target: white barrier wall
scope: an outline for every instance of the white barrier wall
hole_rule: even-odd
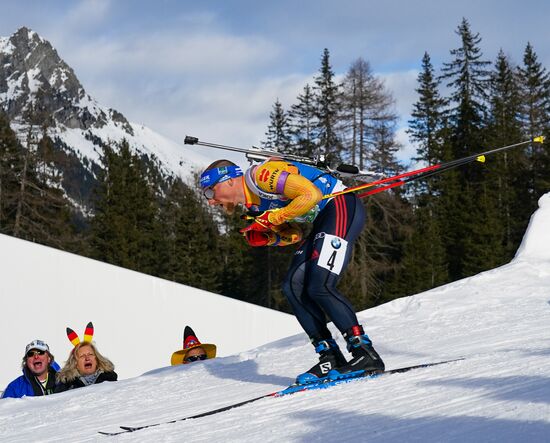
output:
[[[0,346],[2,357],[0,364],[0,391],[4,389],[7,383],[21,374],[20,365],[26,344],[37,338],[47,341],[60,366],[64,363],[72,347],[66,336],[65,330],[68,325],[82,337],[86,324],[91,320],[95,328],[94,340],[103,354],[114,362],[120,378],[132,377],[152,369],[170,365],[171,352],[181,349],[183,330],[186,324],[193,328],[201,342],[217,344],[219,356],[228,356],[300,332],[301,328],[293,316],[204,291],[135,272],[0,234]]]

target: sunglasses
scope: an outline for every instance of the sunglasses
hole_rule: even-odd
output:
[[[209,187],[208,187],[203,190],[203,194],[206,199],[209,200],[213,199],[214,197],[215,192],[213,188],[217,183],[213,185]]]
[[[35,355],[39,355],[41,356],[45,354],[46,352],[47,351],[39,350],[30,350],[32,351],[28,351],[26,355],[27,358],[31,358],[35,356]]]
[[[201,360],[205,360],[207,359],[207,355],[205,354],[199,354],[201,355],[196,355],[187,357],[185,360],[187,362],[193,362]]]
[[[226,175],[220,177],[213,183],[209,186],[203,190],[203,194],[206,199],[209,200],[213,199],[214,197],[215,192],[213,188],[218,184],[221,182],[226,181],[229,177]]]

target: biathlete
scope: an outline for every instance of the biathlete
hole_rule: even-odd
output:
[[[354,193],[340,195],[329,200],[322,197],[346,188],[341,181],[328,173],[311,166],[279,159],[269,159],[261,164],[251,167],[244,174],[239,166],[227,160],[219,160],[211,164],[201,175],[200,183],[205,197],[210,205],[219,205],[230,215],[238,205],[243,205],[255,215],[254,222],[241,231],[249,244],[254,247],[269,246],[286,246],[302,241],[302,232],[298,223],[313,222],[313,229],[296,251],[282,288],[299,322],[309,337],[319,356],[319,362],[306,372],[297,376],[296,382],[301,384],[314,382],[327,377],[331,379],[347,377],[364,372],[372,373],[384,371],[384,364],[358,320],[350,301],[337,290],[336,286],[351,257],[352,247],[365,224],[365,210],[358,197]],[[348,363],[327,327],[326,315],[343,335],[352,357]]]

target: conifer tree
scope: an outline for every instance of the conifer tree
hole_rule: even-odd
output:
[[[279,100],[277,99],[270,114],[270,122],[266,134],[266,141],[262,143],[265,149],[278,151],[284,153],[289,153],[292,151],[291,146],[290,122],[287,114]]]
[[[263,251],[258,248],[251,249],[246,243],[239,231],[243,226],[239,215],[223,215],[222,235],[219,240],[220,248],[219,259],[223,266],[221,274],[221,293],[226,296],[258,304],[266,303],[266,282],[265,273],[262,268],[265,262],[265,257],[258,257]]]
[[[0,233],[7,234],[12,234],[15,217],[17,196],[19,185],[18,178],[21,172],[24,152],[14,132],[11,128],[6,114],[0,111]]]
[[[7,164],[2,168],[5,174],[3,187],[6,193],[3,198],[5,204],[2,210],[4,221],[2,232],[13,236],[66,250],[75,250],[75,231],[71,221],[72,205],[65,196],[60,184],[60,173],[52,160],[53,144],[47,134],[47,125],[43,122],[41,132],[34,123],[40,121],[47,122],[47,118],[38,119],[33,105],[26,111],[30,122],[26,129],[25,147],[21,146],[18,141],[14,144],[6,119],[4,122],[6,147],[2,155],[3,159]]]
[[[540,62],[531,44],[528,43],[524,52],[523,65],[518,68],[518,72],[521,91],[521,115],[523,133],[529,139],[549,132],[550,120],[550,75]],[[531,196],[529,202],[533,211],[536,207],[538,198],[550,188],[550,156],[547,145],[533,143],[528,150],[530,184],[529,185]]]
[[[220,267],[218,247],[218,231],[211,216],[203,205],[194,191],[179,179],[173,179],[164,201],[161,217],[164,234],[163,251],[158,251],[165,254],[163,270],[160,274],[161,277],[184,284],[213,292],[218,292],[220,288],[219,281]]]
[[[490,72],[488,69],[489,61],[484,60],[479,45],[481,38],[478,34],[473,34],[468,21],[464,17],[456,32],[461,41],[461,46],[449,52],[454,57],[452,61],[444,64],[442,78],[448,81],[447,85],[452,90],[450,99],[452,106],[450,110],[451,122],[453,129],[453,140],[454,154],[456,158],[472,154],[484,143],[480,131],[485,126],[487,93]]]
[[[465,252],[462,267],[465,276],[475,275],[482,271],[500,266],[506,262],[503,241],[503,224],[499,217],[496,194],[493,187],[494,183],[487,181],[477,186],[475,192],[464,193],[464,197],[475,199],[475,202],[468,202],[467,207],[470,207],[472,212],[468,213],[466,230],[468,234],[463,241]]]
[[[219,239],[219,254],[218,259],[224,268],[220,271],[221,287],[220,291],[223,295],[274,309],[290,312],[290,308],[281,290],[281,285],[295,250],[291,247],[256,247],[252,248],[247,244],[239,230],[244,226],[238,214],[229,215],[223,214],[223,223],[220,230],[222,234]]]
[[[394,192],[389,191],[374,195],[362,200],[367,213],[366,224],[354,246],[352,259],[339,286],[352,302],[356,310],[360,310],[380,304],[386,301],[404,295],[393,291],[394,286],[390,284],[393,279],[401,259],[405,234],[408,229],[409,215],[409,205]]]
[[[396,175],[403,171],[403,168],[397,159],[396,155],[401,146],[395,138],[397,116],[392,116],[391,119],[383,119],[379,120],[373,129],[372,134],[372,139],[375,147],[370,151],[369,160],[369,167],[385,176],[391,176]]]
[[[338,160],[341,154],[341,144],[336,131],[340,94],[339,85],[335,83],[333,70],[330,61],[329,51],[325,48],[322,56],[321,65],[318,75],[314,79],[315,82],[316,114],[317,125],[315,129],[315,137],[318,141],[319,154]]]
[[[161,236],[158,221],[158,204],[146,166],[139,157],[131,152],[127,141],[123,140],[118,147],[118,152],[106,145],[103,150],[102,161],[104,168],[99,175],[99,184],[96,194],[95,214],[91,222],[93,257],[106,262],[138,271],[155,275],[158,267],[158,262],[155,251],[155,244]]]
[[[338,128],[345,139],[341,157],[358,164],[360,169],[367,168],[389,176],[397,174],[403,169],[395,156],[400,146],[396,139],[397,116],[393,109],[394,101],[391,94],[380,80],[374,76],[368,63],[360,58],[352,63],[343,83],[341,98],[341,111],[338,115]],[[405,226],[404,220],[408,211],[407,204],[401,197],[401,193],[397,191],[391,191],[370,197],[364,201],[367,214],[367,223],[354,249],[354,255],[342,284],[346,293],[350,295],[358,310],[377,304],[386,296],[388,282],[392,277],[402,252],[402,244]]]
[[[35,153],[36,177],[38,190],[40,197],[36,205],[40,235],[34,234],[39,242],[64,250],[75,252],[82,250],[82,244],[76,233],[72,220],[74,208],[65,195],[62,185],[63,175],[56,162],[57,154],[53,142],[47,133],[48,127],[43,123],[41,137],[37,144]]]
[[[417,78],[418,86],[415,91],[418,93],[418,100],[413,105],[412,118],[409,122],[409,128],[407,131],[411,141],[417,143],[417,155],[415,159],[431,164],[441,160],[442,130],[444,123],[445,99],[441,97],[439,91],[440,85],[440,81],[435,74],[434,69],[429,55],[427,52],[423,55],[421,70]]]
[[[483,188],[485,177],[483,170],[478,164],[473,164],[446,175],[446,182],[442,184],[446,191],[442,195],[440,206],[447,253],[451,278],[456,279],[466,276],[465,262],[473,263],[481,247],[488,254],[494,253],[496,257],[501,254],[500,241],[496,236],[480,236],[481,226],[496,226],[499,220],[489,220],[488,217],[498,217],[498,213],[488,208],[482,209],[478,207],[482,201],[489,201],[491,197],[486,194],[492,192],[491,188]],[[490,62],[484,60],[479,45],[481,39],[478,34],[473,34],[467,20],[463,19],[456,32],[461,42],[460,47],[451,51],[452,61],[444,64],[442,78],[448,81],[447,86],[451,87],[450,110],[451,137],[450,142],[453,158],[460,158],[480,151],[485,143],[483,131],[487,124],[487,92],[489,88],[490,71],[486,68]],[[467,246],[466,239],[477,244],[475,250]],[[474,266],[468,266],[468,273],[476,272]],[[480,199],[476,194],[482,192],[487,200]]]
[[[316,118],[315,99],[313,91],[309,84],[306,84],[302,93],[298,95],[296,104],[292,105],[289,114],[290,128],[290,132],[293,141],[292,146],[293,146],[292,153],[304,157],[313,158],[315,154],[315,150],[316,142],[314,134],[314,130],[316,123]]]
[[[499,216],[503,223],[503,245],[507,259],[512,258],[524,234],[527,222],[532,210],[529,206],[529,184],[528,163],[524,149],[516,148],[496,156],[491,159],[493,166],[490,171],[490,179],[496,187],[496,194]],[[501,146],[522,141],[520,114],[521,96],[518,80],[515,70],[508,58],[501,49],[497,57],[491,77],[490,98],[490,114],[489,125],[487,129],[488,146]]]
[[[403,246],[403,256],[392,289],[403,295],[415,293],[432,288],[448,281],[448,276],[445,251],[438,213],[438,200],[440,193],[436,183],[443,178],[434,176],[422,181],[415,182],[408,192],[412,205],[411,230],[406,236]],[[415,160],[428,164],[432,164],[441,161],[443,146],[445,118],[444,113],[445,100],[439,95],[439,81],[435,75],[429,56],[426,52],[422,60],[422,68],[417,80],[418,101],[414,104],[408,132],[410,139],[417,144],[416,156]]]
[[[442,241],[441,229],[435,211],[428,206],[422,205],[414,208],[414,217],[411,223],[411,230],[407,234],[403,247],[403,255],[394,281],[390,282],[390,291],[396,295],[403,296],[414,294],[439,286],[449,281],[447,268],[446,253]]]

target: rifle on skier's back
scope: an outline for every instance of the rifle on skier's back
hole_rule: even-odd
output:
[[[357,166],[346,164],[340,164],[334,170],[329,166],[325,156],[321,155],[314,158],[305,157],[292,154],[288,154],[273,150],[257,148],[258,147],[243,148],[217,144],[199,141],[198,137],[186,136],[184,140],[184,144],[203,146],[230,151],[243,153],[250,163],[257,162],[261,162],[273,158],[278,158],[292,162],[296,162],[312,166],[325,171],[338,178],[352,178],[362,180],[370,180],[381,177],[381,175],[371,171],[361,171]]]

